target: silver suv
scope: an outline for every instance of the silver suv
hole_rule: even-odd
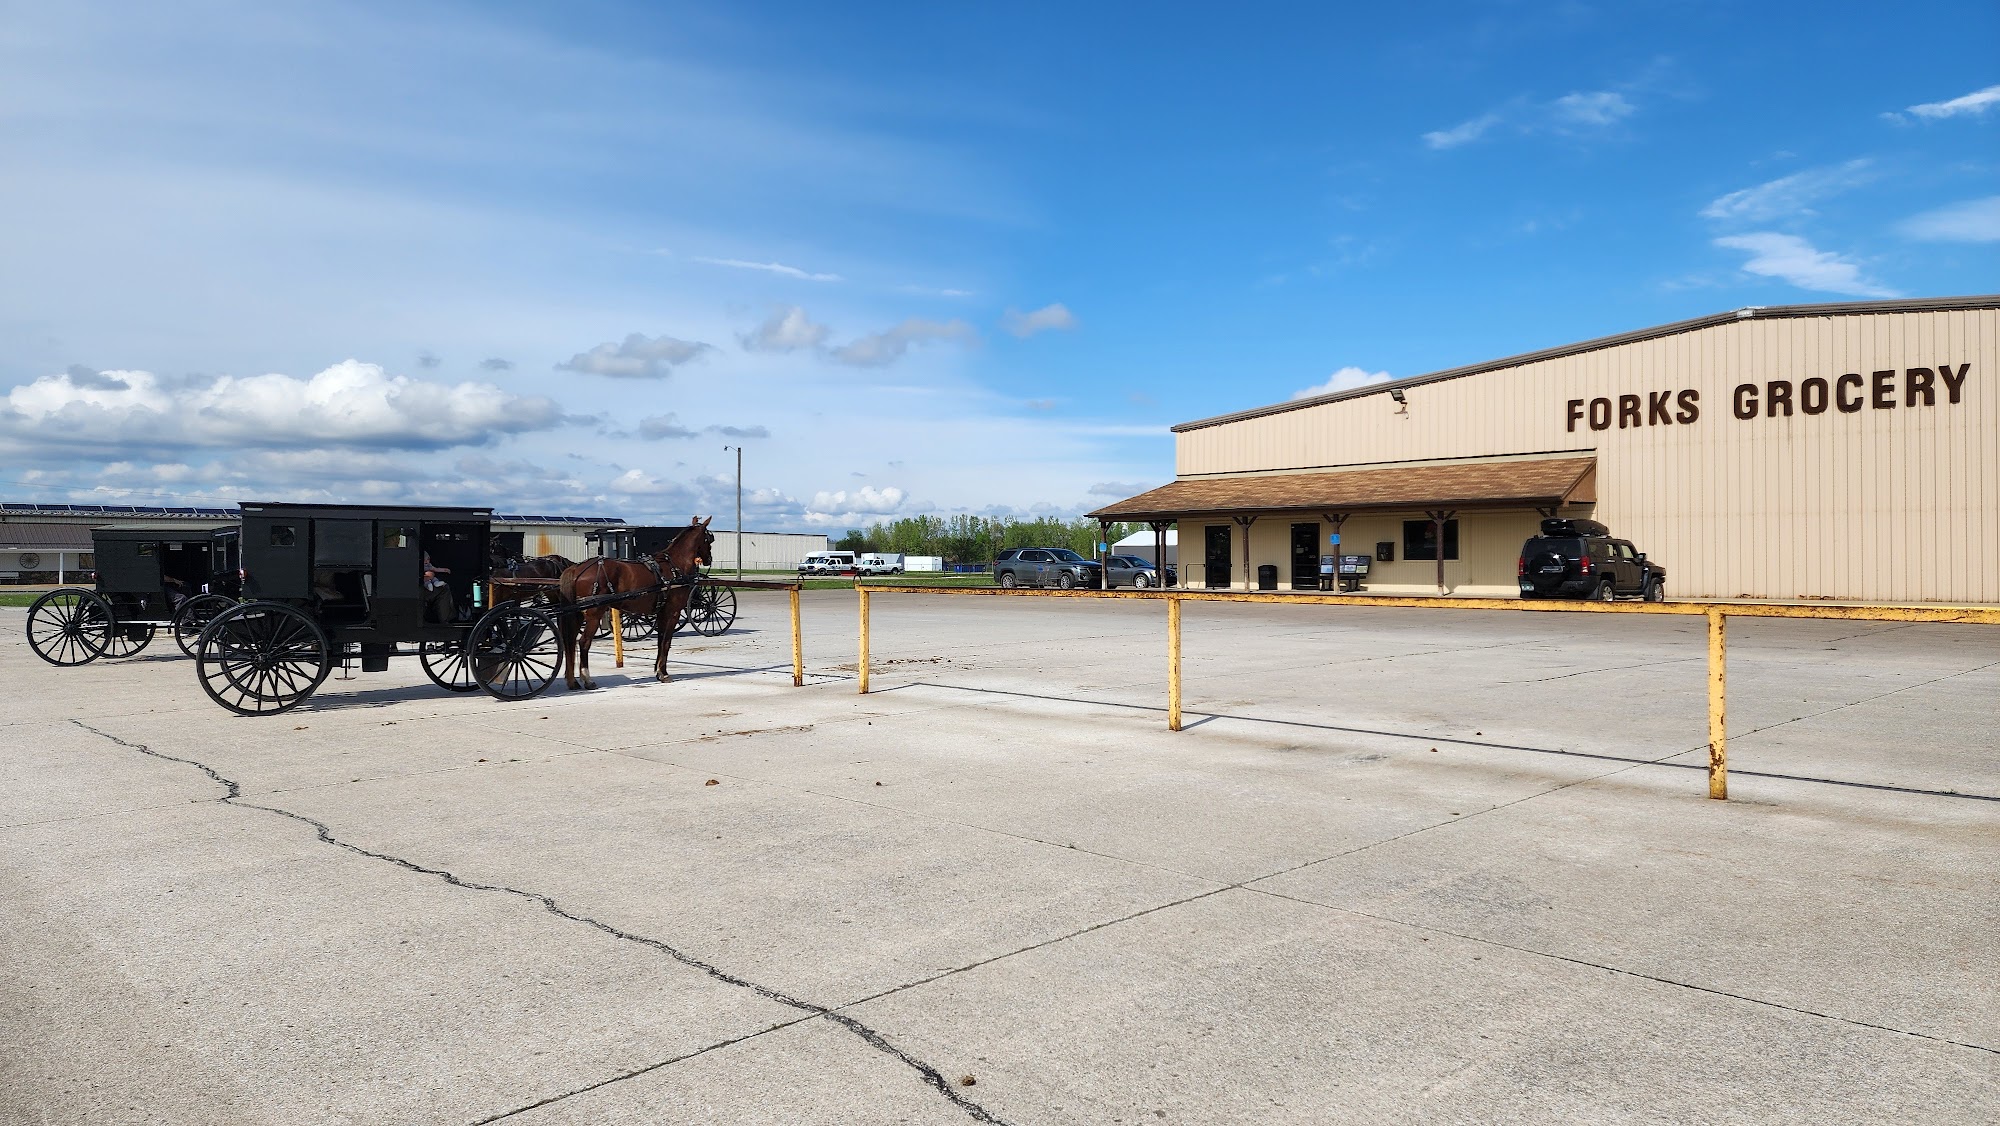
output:
[[[1059,589],[1095,588],[1101,585],[1101,569],[1099,564],[1068,549],[1056,548],[1019,548],[1002,551],[996,558],[993,569],[996,585],[1010,589],[1018,586],[1055,587]]]

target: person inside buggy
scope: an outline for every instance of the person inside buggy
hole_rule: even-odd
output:
[[[451,525],[437,526],[426,525],[422,536],[423,568],[422,580],[426,620],[439,623],[468,621],[474,610],[474,587],[484,576],[488,546],[474,528]]]

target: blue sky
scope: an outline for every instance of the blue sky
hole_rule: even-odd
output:
[[[1745,305],[1995,292],[2000,278],[2000,7],[1985,3],[1805,4],[1106,5],[466,4],[7,4],[0,48],[0,493],[21,500],[199,503],[232,498],[493,503],[497,508],[668,518],[731,510],[735,443],[744,445],[750,526],[832,530],[919,511],[1071,515],[1172,477],[1172,423],[1371,379],[1398,377]]]

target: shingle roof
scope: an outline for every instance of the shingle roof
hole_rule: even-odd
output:
[[[91,529],[85,525],[21,522],[0,522],[0,551],[88,551],[92,550]]]
[[[1594,457],[1405,466],[1313,473],[1287,473],[1181,480],[1091,512],[1092,517],[1123,520],[1205,513],[1289,511],[1343,512],[1361,509],[1553,506],[1568,499],[1594,467]]]

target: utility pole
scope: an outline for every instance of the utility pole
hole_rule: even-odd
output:
[[[736,516],[735,520],[736,552],[736,577],[742,580],[744,573],[742,514],[742,461],[743,447],[737,446],[724,446],[725,452],[732,450],[736,453]]]

